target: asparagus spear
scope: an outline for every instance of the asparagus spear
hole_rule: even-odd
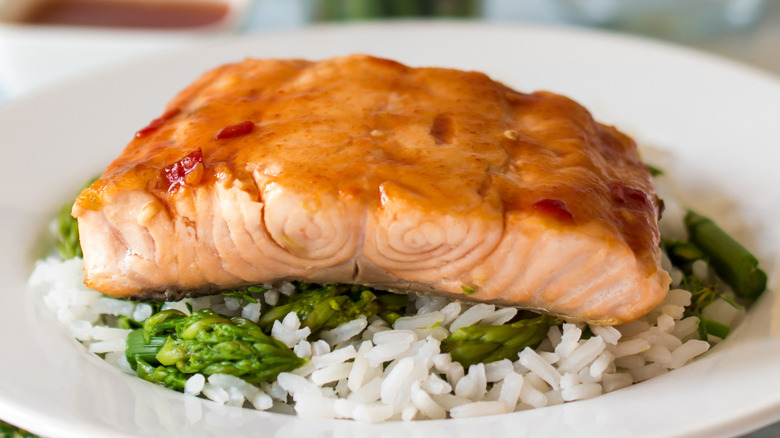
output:
[[[144,359],[137,359],[136,369],[138,376],[146,380],[175,390],[182,391],[184,390],[188,376],[178,370],[174,367],[159,366],[155,367],[143,360]]]
[[[758,260],[745,248],[720,228],[710,219],[689,210],[685,218],[685,225],[691,242],[699,248],[709,257],[709,262],[723,280],[730,285],[739,296],[752,300],[757,298],[765,289],[767,280],[766,274],[758,267]]]
[[[441,342],[442,352],[449,352],[454,360],[460,363],[465,367],[481,362],[488,363],[508,358],[514,360],[519,352],[527,346],[536,347],[545,337],[550,327],[561,322],[557,318],[544,314],[528,319],[524,319],[511,323],[498,326],[476,325],[459,328]]]
[[[142,329],[135,330],[128,336],[126,354],[128,361],[143,379],[172,388],[181,390],[188,377],[197,372],[207,376],[213,374],[229,374],[238,376],[251,383],[256,383],[273,380],[281,372],[290,371],[304,364],[305,360],[298,357],[282,343],[264,333],[257,325],[246,319],[237,317],[229,318],[218,314],[209,309],[204,309],[187,316],[176,310],[165,310],[154,315],[146,320]]]
[[[706,260],[707,256],[704,252],[691,242],[668,239],[663,239],[662,244],[672,264],[680,269],[686,274],[692,274],[692,265],[697,260]]]
[[[142,361],[148,365],[151,363],[158,364],[156,357],[157,353],[167,340],[167,336],[155,336],[147,339],[143,329],[132,330],[128,336],[126,342],[126,357],[132,368],[137,371],[136,366],[137,362]]]
[[[301,283],[294,283],[298,292],[276,305],[263,314],[258,324],[266,333],[270,332],[274,321],[283,319],[289,312],[296,312],[301,322],[302,326],[309,327],[314,335],[322,330],[332,329],[344,323],[362,316],[370,317],[375,315],[379,315],[391,323],[399,317],[408,304],[408,296],[377,291],[364,286],[339,284],[340,285],[325,285]]]
[[[699,320],[698,331],[700,340],[708,340],[708,333],[717,336],[722,339],[726,337],[730,331],[730,326],[719,322],[708,319],[702,316],[702,310],[717,299],[722,299],[737,309],[742,308],[739,304],[735,302],[729,297],[720,293],[715,284],[706,284],[702,279],[691,274],[685,274],[681,284],[682,288],[691,292],[691,304],[685,308],[685,316],[696,316]]]
[[[702,310],[711,304],[717,299],[722,299],[738,310],[742,307],[730,297],[720,293],[716,284],[705,278],[700,278],[694,275],[692,267],[694,262],[698,260],[708,260],[722,279],[726,280],[722,265],[716,265],[713,261],[712,251],[707,251],[699,246],[698,240],[707,240],[710,246],[718,247],[720,251],[733,251],[733,248],[718,246],[718,242],[730,242],[731,245],[738,244],[710,220],[690,211],[686,217],[686,225],[689,229],[689,235],[691,241],[664,240],[662,244],[672,264],[684,272],[681,287],[692,293],[691,304],[685,308],[685,316],[696,316],[699,320],[698,330],[700,339],[707,340],[710,334],[724,339],[731,329],[728,325],[703,317]],[[710,228],[706,235],[699,233],[697,241],[694,241],[691,225],[703,224]],[[740,246],[742,253],[752,257],[746,250]],[[725,253],[724,256],[728,257],[732,253]],[[746,299],[751,297],[742,294]],[[695,231],[702,232],[701,228]]]

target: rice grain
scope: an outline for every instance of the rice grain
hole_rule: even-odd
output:
[[[280,373],[275,381],[252,385],[235,376],[194,374],[186,381],[184,394],[203,396],[217,403],[266,410],[275,406],[282,411],[292,398],[296,413],[307,418],[348,418],[367,423],[395,420],[462,418],[547,406],[594,397],[653,377],[683,365],[710,348],[708,343],[697,339],[698,317],[681,318],[683,308],[691,299],[690,292],[676,289],[648,316],[622,326],[589,326],[593,336],[582,340],[584,324],[568,323],[550,328],[540,347],[523,349],[515,358],[470,366],[467,371],[447,353],[442,353],[440,341],[457,329],[475,324],[502,324],[516,315],[516,309],[483,304],[468,305],[434,296],[411,296],[410,314],[397,319],[392,327],[380,317],[359,318],[320,333],[318,339],[308,340],[312,332],[292,312],[273,324],[271,334],[309,362],[290,373]],[[86,289],[81,282],[81,262],[44,261],[38,262],[29,283],[41,292],[44,303],[88,349],[128,374],[134,374],[123,352],[128,331],[103,325],[103,314],[129,316],[141,322],[153,313],[150,305],[114,300]],[[217,295],[164,304],[188,314],[188,303],[194,310],[209,308],[257,321],[264,305]],[[291,283],[275,286],[267,285],[262,297],[267,304],[295,291]],[[722,318],[736,320],[741,314],[726,305]],[[200,416],[189,401],[188,418]]]

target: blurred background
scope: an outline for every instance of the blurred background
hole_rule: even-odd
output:
[[[397,0],[0,0],[0,103],[88,70],[156,52],[199,44],[207,40],[233,35],[289,31],[318,24],[378,20],[476,20],[504,25],[521,24],[591,27],[644,36],[684,45],[733,59],[780,76],[780,0]],[[775,425],[750,434],[751,438],[780,437],[780,425]],[[0,436],[26,436],[21,432],[0,421]]]
[[[716,53],[780,74],[780,0],[405,0],[0,0],[0,102],[61,78],[119,60],[197,43],[205,39],[227,35],[287,31],[316,24],[376,20],[433,19],[479,20],[503,24],[538,24],[595,27],[659,38]]]

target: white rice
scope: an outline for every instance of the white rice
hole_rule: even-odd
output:
[[[202,374],[198,373],[191,376],[186,382],[184,392],[187,394],[193,395],[195,396],[200,394],[204,387],[205,382],[205,378]]]
[[[298,415],[311,418],[347,418],[370,423],[391,420],[411,420],[474,417],[535,408],[595,397],[679,368],[707,350],[711,344],[697,339],[697,318],[682,318],[684,306],[690,304],[691,294],[676,288],[658,307],[640,320],[614,327],[567,323],[550,329],[545,340],[537,349],[525,348],[517,357],[492,363],[473,365],[466,369],[440,350],[440,341],[457,328],[477,324],[504,324],[518,311],[486,304],[469,305],[437,297],[413,297],[410,315],[398,319],[392,327],[378,317],[356,319],[321,334],[321,339],[315,340],[293,312],[273,325],[272,334],[301,357],[310,359],[306,365],[292,372],[280,374],[276,382],[250,385],[239,378],[225,375],[193,375],[186,383],[185,394],[202,396],[217,403],[263,410],[291,403]],[[38,261],[29,285],[40,291],[45,304],[86,348],[126,372],[132,374],[123,352],[128,331],[105,326],[102,314],[125,315],[141,321],[152,314],[151,305],[110,299],[83,286],[80,259],[62,261],[52,258]],[[245,304],[234,298],[217,296],[185,300],[164,305],[188,313],[187,302],[195,309],[211,307],[232,316],[243,316],[256,322],[263,310],[294,290],[287,282],[258,295],[258,303]],[[738,321],[742,314],[727,305],[716,308],[709,314],[729,324]],[[706,272],[708,267],[699,265],[695,269]],[[583,333],[589,331],[593,335],[583,340]]]

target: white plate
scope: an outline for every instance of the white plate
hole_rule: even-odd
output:
[[[160,113],[167,99],[207,68],[244,57],[325,57],[363,51],[417,65],[433,65],[482,70],[520,90],[548,89],[567,94],[589,106],[602,121],[619,125],[643,141],[673,151],[676,168],[672,169],[687,187],[691,203],[707,214],[711,199],[730,203],[748,227],[727,226],[760,255],[773,289],[777,289],[775,263],[780,245],[780,174],[776,172],[780,137],[780,83],[772,77],[704,55],[641,40],[584,31],[452,23],[397,23],[317,28],[289,34],[232,40],[97,72],[0,107],[0,242],[0,276],[4,284],[0,298],[0,417],[43,435],[69,437],[168,436],[394,436],[402,434],[423,437],[528,436],[724,436],[742,433],[780,419],[780,308],[774,293],[765,293],[730,339],[698,361],[666,375],[595,399],[525,412],[475,419],[369,425],[346,421],[318,421],[226,407],[175,393],[123,374],[89,355],[64,333],[26,289],[25,282],[43,245],[39,236],[57,208],[88,177],[106,165],[130,139],[133,132]]]
[[[21,24],[17,22],[47,0],[0,0],[0,76],[1,92],[9,96],[16,96],[62,78],[76,75],[113,62],[151,53],[157,53],[174,48],[188,47],[220,33],[234,32],[244,25],[243,18],[248,16],[250,0],[220,0],[228,9],[224,17],[216,22],[205,26],[177,29],[151,29],[53,25],[37,25]],[[174,0],[190,3],[194,0]]]

